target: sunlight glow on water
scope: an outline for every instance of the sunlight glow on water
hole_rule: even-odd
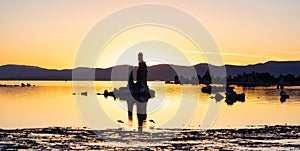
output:
[[[73,95],[72,82],[58,81],[0,81],[0,84],[11,84],[30,83],[37,86],[31,87],[0,87],[0,128],[44,127],[53,126],[62,126],[83,127],[85,125],[79,114]],[[237,102],[231,106],[224,103],[221,111],[213,127],[214,128],[229,128],[246,127],[250,125],[266,125],[285,124],[300,125],[300,119],[298,115],[300,114],[300,87],[286,87],[286,92],[290,95],[290,99],[283,103],[279,102],[279,91],[274,86],[270,87],[257,87],[254,89],[244,89],[241,87],[236,87],[235,91],[238,93],[246,93],[246,102]],[[178,107],[182,101],[188,101],[190,98],[181,98],[181,85],[166,85],[162,82],[148,82],[149,88],[156,91],[156,97],[149,100],[147,109],[148,113],[147,120],[152,119],[155,121],[156,127],[162,125],[175,114]],[[105,99],[103,95],[97,96],[99,103],[113,121],[122,120],[127,124],[127,114],[125,102],[121,100],[115,100],[112,98]],[[199,106],[197,111],[190,123],[184,123],[190,128],[198,128],[201,121],[206,111],[209,101],[216,101],[211,99],[209,94],[203,94],[200,90],[203,85],[198,86],[184,85],[185,89],[189,96],[195,95],[200,93]],[[96,86],[96,92],[103,92],[105,89],[112,90],[111,82],[104,82],[95,82]],[[126,82],[117,82],[113,87],[118,87],[126,86]],[[133,127],[137,126],[136,116],[133,116]],[[149,122],[146,126],[150,126]],[[86,89],[83,86],[82,90]]]

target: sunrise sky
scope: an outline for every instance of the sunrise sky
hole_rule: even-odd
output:
[[[74,62],[78,50],[82,41],[91,28],[105,17],[112,13],[124,8],[145,3],[154,3],[176,7],[190,14],[200,21],[207,29],[214,38],[223,56],[224,63],[228,64],[243,65],[265,62],[271,60],[283,61],[290,60],[299,60],[300,52],[300,0],[231,0],[227,1],[211,0],[202,1],[197,0],[193,1],[151,1],[141,0],[137,1],[131,0],[109,1],[87,0],[66,0],[62,1],[58,0],[0,0],[0,53],[0,65],[9,64],[19,64],[61,69],[74,67]],[[206,62],[202,54],[194,51],[197,49],[188,39],[176,32],[166,28],[154,26],[144,26],[127,30],[114,37],[107,47],[105,51],[111,58],[106,57],[98,67],[107,67],[119,64],[124,64],[127,60],[129,64],[134,64],[137,60],[135,54],[141,50],[130,51],[128,59],[119,59],[126,50],[139,49],[144,47],[145,59],[148,59],[150,65],[163,62],[186,65],[179,55],[172,52],[175,47],[190,60],[192,64]],[[171,56],[171,60],[159,60],[154,57],[162,54]],[[148,43],[137,43],[142,40],[152,40]],[[163,39],[167,44],[159,43]]]

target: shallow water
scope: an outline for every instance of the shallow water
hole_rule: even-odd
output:
[[[134,113],[132,124],[128,123],[126,100],[115,100],[111,97],[105,99],[103,95],[96,95],[97,92],[102,92],[107,89],[112,92],[113,88],[126,87],[126,82],[82,82],[74,89],[72,81],[0,81],[0,84],[10,84],[31,83],[35,87],[0,87],[0,128],[10,129],[14,128],[37,127],[62,126],[99,128],[104,128],[99,122],[106,122],[108,118],[112,124],[111,128],[118,127],[123,127],[136,130],[137,126],[136,113]],[[165,128],[169,127],[176,128],[199,128],[205,118],[209,119],[207,123],[209,128],[235,128],[265,125],[285,124],[292,125],[300,125],[300,87],[295,86],[289,87],[285,87],[286,91],[291,97],[283,103],[280,102],[279,90],[274,86],[268,87],[257,87],[254,89],[244,89],[241,87],[236,87],[235,91],[238,93],[245,93],[246,97],[246,102],[237,102],[232,105],[228,105],[222,100],[218,102],[208,94],[205,94],[200,91],[204,85],[197,86],[189,85],[167,85],[162,82],[148,82],[149,88],[155,90],[155,97],[147,102],[147,120],[152,119],[155,123],[148,122],[144,129],[146,130],[152,127],[159,128]],[[209,114],[205,114],[209,107],[215,107]],[[88,91],[87,97],[78,93]],[[117,120],[125,121],[118,124]],[[74,91],[77,95],[71,95]],[[102,113],[96,110],[102,110]]]

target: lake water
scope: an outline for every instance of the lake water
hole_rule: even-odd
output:
[[[280,96],[276,86],[266,87],[255,87],[255,89],[244,89],[241,87],[234,88],[237,93],[245,93],[246,97],[246,102],[237,102],[232,105],[228,105],[222,100],[218,102],[208,94],[202,93],[201,89],[204,85],[195,86],[191,85],[167,85],[162,82],[148,82],[149,88],[155,91],[155,97],[149,100],[147,104],[147,125],[144,129],[150,128],[154,124],[156,128],[164,127],[193,128],[198,128],[203,124],[203,120],[208,119],[209,128],[235,128],[265,125],[285,124],[292,125],[300,125],[300,86],[285,87],[285,91],[291,96],[283,103],[280,102]],[[0,81],[0,84],[13,84],[29,83],[36,86],[28,87],[0,87],[0,128],[10,129],[13,128],[38,127],[60,126],[83,127],[85,126],[93,128],[105,125],[108,119],[118,127],[137,127],[136,113],[134,111],[132,124],[128,124],[128,117],[126,107],[126,101],[117,99],[115,100],[111,97],[106,98],[102,95],[96,95],[96,93],[101,93],[106,89],[112,92],[113,88],[125,87],[127,82],[109,82],[105,81],[93,82],[80,82],[79,86],[73,88],[73,81]],[[87,95],[80,95],[81,92],[88,92]],[[155,123],[148,122],[151,118]],[[208,112],[209,108],[214,108]],[[101,112],[96,111],[101,109]]]

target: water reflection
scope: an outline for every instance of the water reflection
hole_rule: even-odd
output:
[[[226,98],[225,102],[229,105],[233,105],[234,103],[238,101],[243,102],[245,102],[245,95],[244,93],[238,94],[233,90],[235,88],[233,87],[228,87],[225,94],[226,94]]]
[[[133,67],[130,67],[129,70],[128,80],[127,87],[122,87],[118,89],[114,89],[114,91],[113,92],[109,92],[105,89],[104,94],[105,97],[110,96],[114,97],[115,99],[117,98],[120,100],[124,100],[127,102],[128,120],[129,121],[128,125],[132,127],[133,113],[133,107],[135,104],[137,108],[138,128],[139,133],[142,133],[143,127],[146,127],[147,113],[147,106],[148,100],[152,97],[154,97],[154,93],[156,93],[152,90],[149,90],[147,83],[147,73],[148,73],[146,64],[143,60],[143,54],[139,52],[138,56],[139,66],[137,72],[137,78],[136,76],[137,81],[138,82],[134,83],[133,72]],[[154,122],[152,119],[152,123]]]
[[[29,83],[33,83],[38,86],[32,87],[0,87],[0,99],[1,97],[0,106],[1,106],[0,113],[0,128],[11,128],[34,127],[62,126],[79,126],[81,127],[85,125],[82,121],[74,103],[73,98],[70,94],[72,91],[72,87],[66,87],[67,83],[63,82],[57,82],[35,81]],[[49,84],[57,86],[39,86]],[[19,83],[19,81],[11,82],[5,82],[6,83]],[[58,86],[63,85],[65,86]]]
[[[126,101],[127,105],[128,117],[128,122],[129,120],[128,126],[132,126],[133,114],[133,106],[136,105],[137,109],[137,114],[139,131],[142,132],[143,127],[147,126],[146,125],[147,115],[147,105],[148,101],[150,98],[154,98],[155,94],[155,91],[151,90],[150,90],[146,93],[140,94],[132,93],[128,87],[122,87],[118,89],[115,89],[111,92],[107,92],[109,91],[105,90],[103,95],[107,98],[109,96],[110,96],[121,101]],[[153,119],[152,121],[151,119],[150,122],[154,123]],[[123,122],[119,121],[117,122],[121,123]]]
[[[209,97],[212,99],[215,99],[217,103],[218,102],[219,102],[224,99],[224,96],[219,93],[218,93],[214,96]]]
[[[242,93],[238,94],[233,90],[236,89],[232,86],[227,86],[226,88],[225,97],[225,101],[227,104],[228,105],[232,105],[236,103],[237,102],[245,102],[245,93]],[[220,102],[224,98],[222,94],[222,88],[225,86],[213,86],[207,85],[207,86],[201,88],[202,93],[213,94],[215,94],[215,96],[212,96],[209,98],[217,100],[216,101],[216,102]],[[290,94],[289,96],[286,91],[284,91],[283,87],[284,86],[280,87],[280,102],[282,103],[286,102],[287,99],[290,98]],[[255,91],[255,87],[242,87],[243,92],[246,91]],[[267,89],[269,90],[265,93],[269,95],[275,95],[270,93],[275,90],[269,89]],[[260,99],[259,95],[257,98]],[[213,93],[212,90],[212,89],[214,89]],[[278,90],[278,85],[277,88]]]
[[[218,102],[223,101],[224,97],[223,95],[226,88],[225,97],[225,101],[227,104],[228,105],[232,105],[238,101],[241,102],[245,102],[245,95],[244,93],[238,94],[233,90],[236,89],[232,86],[214,86],[208,85],[206,86],[201,88],[202,93],[213,94],[215,94],[215,96],[212,96],[209,98],[217,100],[215,101]],[[244,88],[243,89],[244,91]]]
[[[289,97],[289,95],[282,89],[281,88],[280,95],[280,102],[283,103],[287,100],[286,99],[290,98]]]
[[[1,84],[9,84],[11,85],[23,83],[30,83],[36,85],[35,87],[0,87],[0,104],[1,108],[0,113],[0,128],[40,127],[53,126],[86,126],[81,119],[74,101],[73,91],[71,82],[57,81],[0,81]],[[240,93],[245,93],[246,99],[244,103],[237,102],[232,105],[228,105],[224,104],[217,120],[213,127],[216,128],[226,128],[243,127],[247,125],[256,125],[261,124],[265,125],[284,124],[289,124],[300,125],[299,116],[294,116],[300,114],[300,86],[285,86],[284,91],[291,97],[283,103],[280,102],[280,90],[276,89],[276,86],[264,87],[255,87],[255,89],[243,89],[243,87],[235,86],[234,92]],[[187,98],[181,99],[181,85],[166,85],[162,82],[148,82],[149,88],[155,91],[155,97],[148,100],[146,108],[147,114],[147,128],[153,123],[148,120],[155,119],[155,128],[161,128],[165,121],[173,116],[180,104],[192,98]],[[115,122],[119,119],[127,123],[128,111],[123,109],[123,107],[127,108],[126,96],[120,96],[119,102],[112,102],[113,98],[108,99],[106,102],[104,96],[98,96],[99,101],[107,113]],[[196,128],[202,120],[208,105],[211,101],[209,94],[202,93],[198,96],[200,105],[194,118],[190,125]],[[96,81],[96,91],[101,93],[106,89],[113,91],[112,82],[108,81]],[[199,94],[199,86],[185,85],[187,91],[183,91],[188,96]],[[93,93],[89,91],[87,96],[81,96],[78,92],[85,92],[91,86],[87,85],[78,91],[76,91],[76,95],[80,95],[80,97],[88,99]],[[127,85],[127,82],[114,82],[114,86],[118,88]],[[138,125],[135,112],[133,112],[134,129]],[[163,101],[165,101],[163,105],[158,109],[155,108]],[[225,97],[224,93],[220,93],[224,98],[220,101],[225,101]],[[87,101],[82,101],[87,105]],[[201,88],[206,85],[200,85]]]

